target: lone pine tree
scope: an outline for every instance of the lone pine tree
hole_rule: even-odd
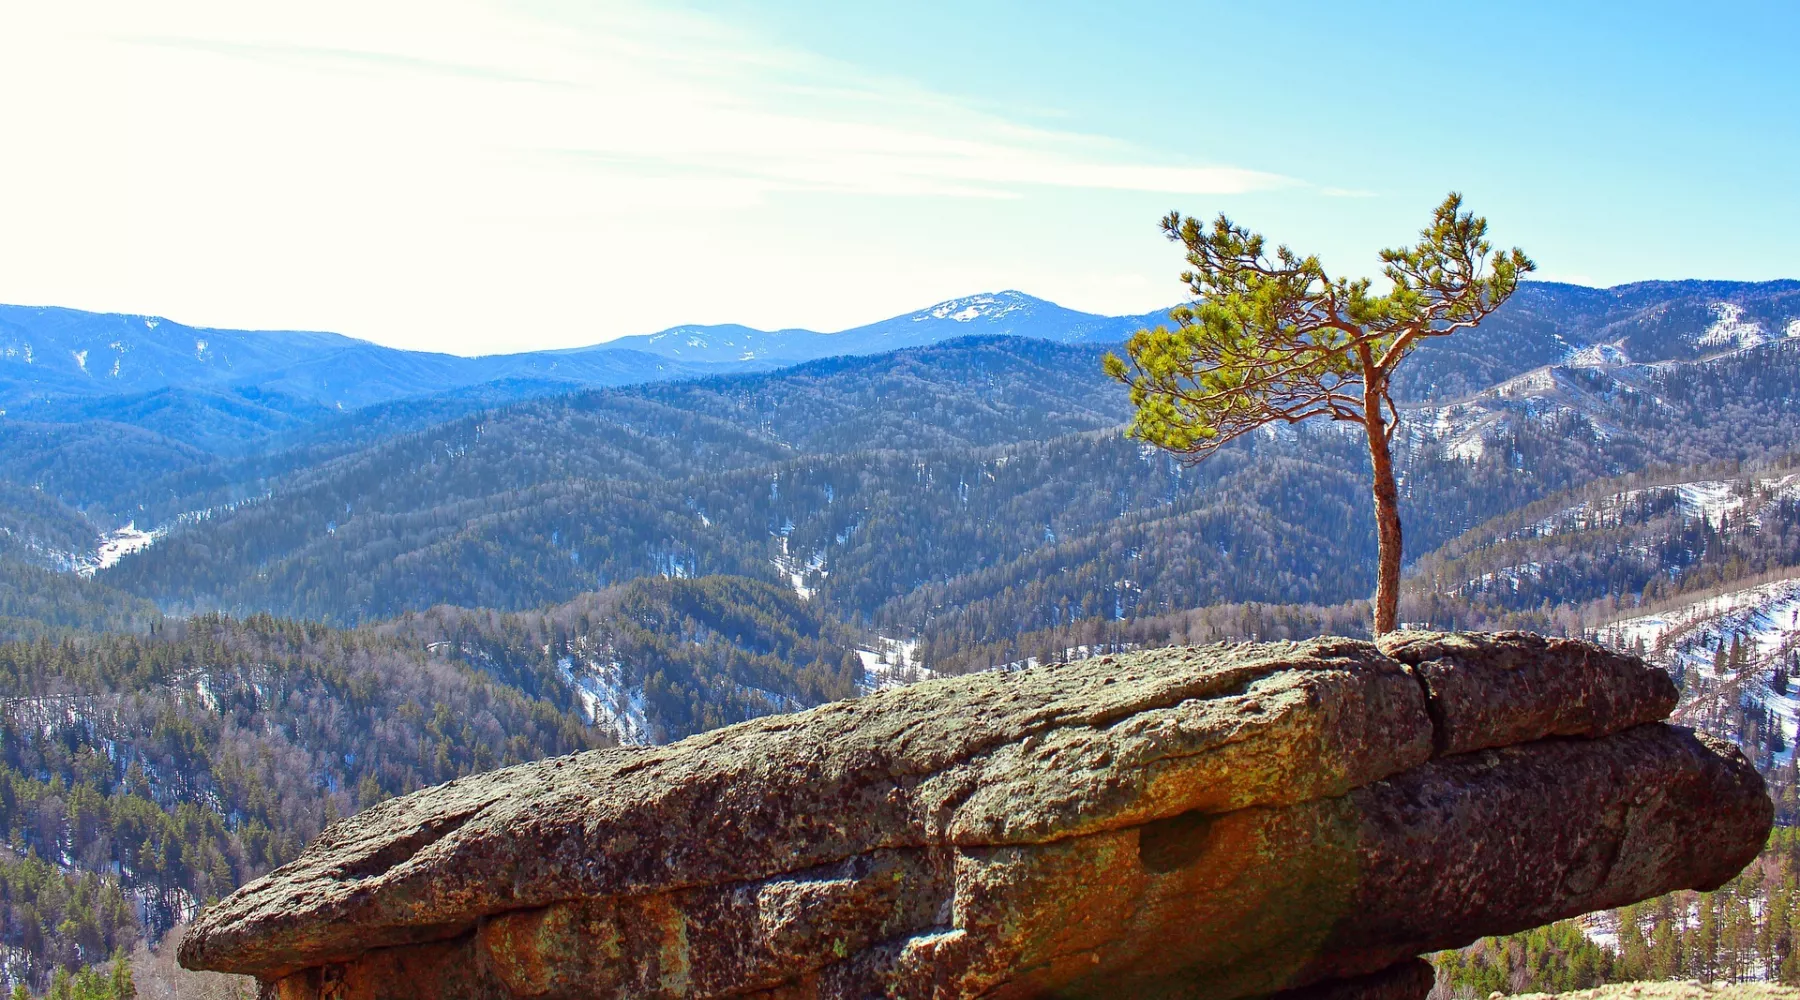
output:
[[[1125,345],[1130,361],[1108,353],[1105,372],[1129,386],[1136,411],[1129,434],[1198,462],[1230,442],[1274,423],[1296,423],[1316,417],[1361,424],[1367,433],[1380,552],[1373,630],[1382,635],[1396,626],[1402,546],[1397,487],[1390,448],[1400,417],[1389,390],[1394,371],[1422,342],[1476,326],[1504,302],[1534,265],[1518,248],[1496,254],[1486,238],[1487,221],[1462,210],[1462,196],[1452,193],[1438,206],[1416,245],[1380,252],[1389,289],[1376,295],[1371,279],[1331,279],[1315,255],[1302,258],[1283,245],[1268,257],[1264,238],[1220,215],[1210,226],[1172,212],[1161,224],[1168,238],[1185,246],[1189,269],[1181,275],[1196,301],[1169,314],[1178,327],[1140,330]]]

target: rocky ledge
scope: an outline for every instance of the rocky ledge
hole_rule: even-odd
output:
[[[328,829],[301,857],[206,910],[180,948],[184,966],[256,975],[285,1000],[448,998],[1248,997],[1293,990],[1292,1000],[1416,1000],[1431,983],[1416,955],[1683,888],[1716,888],[1758,854],[1773,814],[1759,775],[1733,747],[1664,723],[1677,692],[1663,672],[1589,644],[1530,636],[1403,633],[1377,644],[1348,640],[1170,649],[1029,670],[946,679],[723,729],[663,747],[598,751],[489,772],[386,802]]]

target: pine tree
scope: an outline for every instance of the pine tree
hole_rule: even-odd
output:
[[[1694,933],[1689,936],[1688,972],[1705,982],[1716,978],[1719,964],[1720,934],[1719,907],[1715,895],[1707,894],[1701,896],[1698,901],[1699,923]]]
[[[1666,979],[1680,977],[1685,971],[1682,960],[1686,951],[1683,930],[1678,922],[1674,900],[1670,897],[1661,897],[1655,918],[1650,940],[1648,974],[1651,979]]]
[[[1504,302],[1534,265],[1519,249],[1495,254],[1486,238],[1487,220],[1462,211],[1462,197],[1453,193],[1438,206],[1416,245],[1382,251],[1383,271],[1393,286],[1386,295],[1372,295],[1370,279],[1331,279],[1316,256],[1301,257],[1283,245],[1270,258],[1263,238],[1221,216],[1209,227],[1173,212],[1161,224],[1168,239],[1184,245],[1190,269],[1181,275],[1197,302],[1171,311],[1177,330],[1161,326],[1133,334],[1126,346],[1129,362],[1109,352],[1104,361],[1106,373],[1129,386],[1136,411],[1130,435],[1199,461],[1228,443],[1275,423],[1293,424],[1316,417],[1361,425],[1370,454],[1379,545],[1374,631],[1379,635],[1396,627],[1402,547],[1398,486],[1389,449],[1400,420],[1391,392],[1394,371],[1422,342],[1476,326]]]
[[[133,976],[130,958],[125,952],[121,951],[114,955],[109,985],[110,993],[109,1000],[136,1000],[138,993]]]

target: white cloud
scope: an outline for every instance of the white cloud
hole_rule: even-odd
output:
[[[186,321],[337,328],[391,342],[466,351],[587,341],[696,317],[669,312],[672,296],[700,311],[780,312],[773,296],[796,295],[795,268],[818,267],[841,297],[867,293],[843,279],[922,248],[870,246],[870,260],[819,261],[800,241],[855,199],[897,199],[902,205],[858,209],[875,217],[1064,191],[1221,195],[1286,186],[1272,174],[1153,155],[1104,137],[1038,129],[694,16],[634,4],[539,3],[506,7],[467,0],[325,0],[283,7],[216,0],[31,4],[7,1],[0,41],[0,91],[24,98],[0,103],[0,299],[170,313]],[[923,261],[900,286],[938,282],[948,264]]]

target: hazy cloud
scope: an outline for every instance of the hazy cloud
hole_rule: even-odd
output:
[[[594,282],[606,280],[613,334],[641,331],[654,297],[681,293],[683,242],[694,220],[767,207],[777,197],[1008,201],[1046,190],[1222,195],[1290,186],[1274,174],[1155,154],[1103,136],[1048,130],[701,18],[634,2],[490,4],[467,0],[326,0],[286,7],[207,0],[77,3],[15,6],[0,42],[0,88],[25,98],[0,106],[0,130],[32,141],[0,158],[0,217],[12,239],[0,251],[0,297],[177,313],[195,321],[329,325],[461,349],[470,333],[526,314],[536,331],[562,317],[583,329],[553,338],[593,340]],[[793,259],[811,251],[763,226],[753,239]],[[739,279],[748,295],[770,285],[748,273],[762,262],[745,258]]]

